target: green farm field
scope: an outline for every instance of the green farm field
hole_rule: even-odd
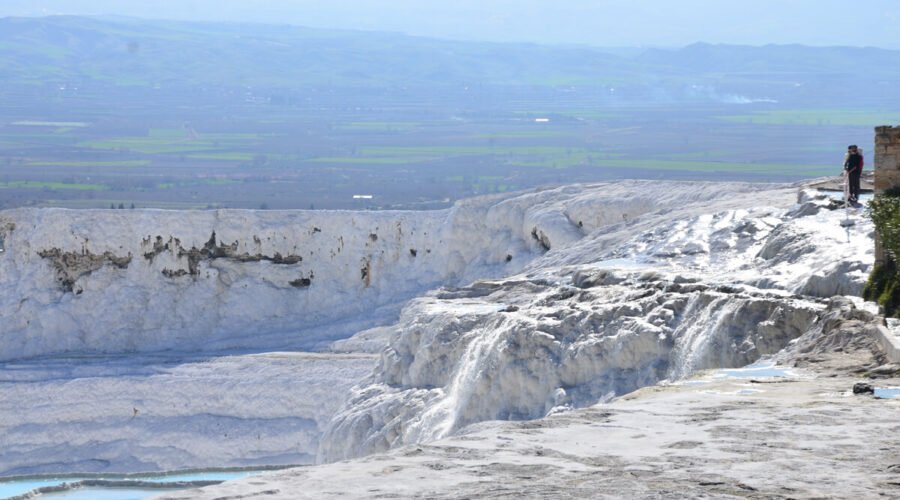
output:
[[[121,203],[142,207],[347,208],[357,208],[353,194],[371,194],[386,207],[439,207],[465,196],[565,182],[588,182],[620,178],[712,179],[782,181],[833,175],[844,142],[865,142],[867,127],[821,125],[789,121],[764,123],[722,119],[721,109],[679,109],[686,120],[675,127],[658,118],[665,110],[634,110],[598,120],[581,119],[537,124],[494,116],[465,122],[414,115],[384,118],[375,125],[359,126],[359,116],[322,116],[319,125],[264,108],[251,109],[246,118],[227,127],[201,115],[191,115],[191,128],[164,127],[166,118],[156,118],[161,126],[123,134],[93,122],[64,130],[8,125],[3,132],[0,153],[3,192],[20,191],[18,198],[5,198],[17,204],[104,208]],[[86,198],[89,191],[112,191],[116,195]],[[754,134],[768,146],[763,149],[745,138]]]
[[[0,66],[7,72],[0,93],[0,208],[27,206],[174,208],[432,209],[446,207],[462,197],[542,186],[636,178],[646,179],[787,182],[837,174],[847,144],[856,143],[870,153],[874,126],[900,123],[900,95],[883,82],[900,81],[900,51],[848,51],[843,48],[702,46],[673,50],[649,49],[619,50],[445,41],[391,34],[343,32],[259,25],[234,26],[158,21],[57,18],[3,20],[18,36],[0,41]],[[868,70],[861,74],[834,63],[850,56]],[[808,62],[799,69],[789,63],[799,58]],[[239,43],[242,36],[259,43]]]
[[[764,125],[817,126],[866,126],[875,123],[900,123],[900,111],[876,110],[869,111],[863,110],[844,109],[810,110],[794,109],[796,110],[769,110],[749,114],[725,116],[721,117],[722,120],[731,122]]]

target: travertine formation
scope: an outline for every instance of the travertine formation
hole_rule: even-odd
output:
[[[315,349],[366,328],[394,320],[402,303],[437,285],[463,286],[475,279],[513,275],[539,257],[562,250],[594,232],[656,213],[709,203],[752,206],[760,203],[760,193],[774,193],[772,186],[711,183],[657,183],[637,181],[589,186],[570,186],[461,201],[448,210],[415,212],[265,211],[231,210],[205,211],[16,209],[0,212],[0,318],[0,360],[75,353],[110,354],[167,351],[276,350]],[[702,255],[704,236],[690,234],[695,254]],[[596,259],[597,249],[585,247],[588,259]]]
[[[481,280],[467,287],[444,288],[408,303],[373,375],[359,386],[323,434],[317,458],[324,463],[384,451],[401,445],[430,443],[480,421],[532,419],[610,399],[664,379],[679,380],[699,370],[715,367],[738,367],[778,351],[811,328],[819,328],[819,297],[860,294],[872,263],[871,222],[861,218],[848,229],[838,223],[847,215],[835,209],[827,195],[801,191],[797,204],[786,207],[760,206],[761,192],[755,203],[736,192],[723,192],[723,198],[714,207],[700,203],[644,215],[628,223],[599,229],[563,248],[555,248],[528,265],[522,274],[498,280]]]
[[[631,181],[537,190],[458,202],[452,209],[432,212],[202,211],[25,209],[0,212],[0,319],[0,362],[5,368],[0,387],[0,476],[83,472],[104,473],[309,463],[316,457],[337,459],[413,443],[424,444],[496,418],[529,420],[528,426],[544,426],[542,415],[563,414],[664,378],[679,379],[701,368],[738,366],[775,351],[804,332],[819,329],[823,296],[860,294],[872,264],[872,221],[859,215],[852,227],[839,225],[848,215],[826,195],[795,186]],[[853,413],[839,433],[804,432],[837,451],[836,435],[887,435],[880,427],[859,425]],[[747,452],[768,462],[772,442],[793,443],[794,435],[771,440],[768,414],[743,418],[767,440]],[[657,406],[640,425],[649,428],[668,421],[677,404]],[[863,454],[870,465],[897,448],[873,454],[871,446],[854,443],[850,461]],[[590,440],[579,429],[571,435],[589,445],[605,443],[610,429],[598,427]],[[662,453],[686,449],[682,431],[673,429]],[[818,407],[803,407],[794,422],[819,422]],[[799,449],[802,475],[820,465]],[[611,450],[648,449],[625,444],[610,434]],[[630,431],[619,438],[645,434],[647,443],[660,441],[655,433]],[[283,498],[303,497],[303,491],[282,489]],[[770,415],[785,423],[781,404]]]

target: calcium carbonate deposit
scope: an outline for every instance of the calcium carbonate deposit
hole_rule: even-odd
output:
[[[344,410],[331,422],[318,452],[322,462],[387,450],[398,445],[433,441],[478,421],[540,418],[558,410],[593,404],[663,380],[677,380],[706,368],[742,366],[777,352],[815,325],[823,306],[821,298],[839,294],[860,294],[872,260],[870,226],[862,222],[848,233],[839,223],[840,213],[825,209],[831,202],[804,192],[795,206],[753,205],[777,195],[790,199],[786,192],[720,191],[721,199],[711,202],[698,195],[706,185],[684,194],[697,200],[685,206],[641,214],[633,194],[609,193],[630,210],[619,223],[600,227],[557,251],[552,249],[527,267],[526,272],[500,280],[480,281],[462,288],[444,288],[408,304],[373,376],[355,389]],[[562,209],[580,223],[601,207],[587,203],[604,198],[573,193],[571,208]],[[667,196],[690,185],[668,186]]]
[[[221,211],[86,211],[23,209],[0,212],[0,339],[0,432],[6,441],[0,452],[0,475],[46,472],[165,470],[169,469],[329,462],[452,437],[478,423],[493,420],[538,421],[602,403],[661,382],[674,383],[705,369],[740,367],[780,351],[808,333],[820,330],[832,296],[859,295],[873,263],[872,225],[860,212],[845,213],[829,198],[797,186],[720,183],[659,183],[633,181],[538,190],[462,201],[449,210],[429,212]],[[840,225],[850,215],[855,225]]]

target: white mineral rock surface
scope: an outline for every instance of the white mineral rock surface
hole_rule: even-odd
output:
[[[896,420],[900,399],[880,399],[851,393],[861,371],[894,371],[894,378],[879,383],[900,385],[898,365],[877,366],[885,360],[876,340],[866,332],[882,319],[856,307],[850,299],[838,297],[828,301],[817,325],[791,343],[774,358],[790,368],[703,371],[685,382],[650,386],[611,401],[534,420],[511,422],[492,421],[471,425],[450,438],[403,447],[358,459],[268,473],[207,488],[163,495],[166,500],[229,498],[622,498],[896,498],[900,436]]]
[[[676,381],[705,368],[741,366],[778,351],[819,326],[828,296],[860,293],[873,261],[871,222],[855,212],[855,226],[842,227],[843,211],[833,210],[829,200],[791,185],[623,182],[549,189],[468,200],[448,210],[431,212],[80,211],[24,209],[0,212],[0,340],[0,475],[71,471],[130,471],[207,467],[330,461],[443,439],[486,420],[554,419],[664,380]]]
[[[537,498],[546,499],[601,498],[681,499],[686,498],[742,499],[841,498],[896,498],[900,439],[896,422],[900,403],[847,394],[855,378],[826,376],[818,379],[801,370],[798,377],[785,380],[716,379],[678,386],[651,386],[611,403],[524,422],[488,422],[469,427],[461,434],[431,443],[398,448],[389,452],[358,459],[264,474],[207,488],[163,495],[159,499],[176,500],[263,498],[272,499],[378,498]]]
[[[108,357],[57,357],[8,362],[0,365],[0,428],[0,474],[5,476],[44,473],[165,471],[179,469],[310,463],[314,458],[321,432],[343,400],[335,397],[373,369],[371,356],[304,353],[268,353],[264,354],[181,358],[148,356]]]
[[[682,196],[696,200],[684,206],[631,217],[631,221],[601,227],[562,248],[554,249],[527,266],[525,273],[500,280],[480,281],[464,288],[446,288],[409,302],[373,375],[353,390],[353,396],[327,429],[319,449],[319,461],[326,462],[388,450],[394,446],[434,441],[478,421],[540,418],[558,410],[586,406],[667,379],[679,379],[705,368],[742,366],[778,351],[815,325],[822,306],[817,297],[860,293],[872,261],[870,227],[865,221],[847,230],[840,225],[841,214],[821,208],[828,201],[802,193],[806,206],[757,205],[790,198],[785,191],[722,190],[712,203],[701,196],[704,186]],[[604,197],[576,192],[564,211],[580,225]],[[643,206],[639,193],[614,192],[623,207]]]

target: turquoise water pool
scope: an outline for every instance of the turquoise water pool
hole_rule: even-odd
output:
[[[889,399],[900,398],[900,388],[874,388],[874,396],[878,398]]]
[[[0,479],[0,499],[14,498],[42,488],[59,487],[66,484],[79,486],[63,491],[42,493],[35,498],[48,499],[87,500],[136,500],[150,497],[168,490],[186,489],[254,475],[271,469],[264,470],[206,471],[152,475],[90,475],[83,476],[71,475],[22,479]],[[89,485],[81,485],[86,481]]]
[[[717,370],[712,377],[717,378],[768,378],[772,377],[787,378],[795,375],[788,367],[777,367],[773,362],[767,361],[760,361],[742,368]]]
[[[43,494],[36,498],[40,499],[92,500],[141,500],[172,490],[156,489],[102,488],[78,488],[80,489],[70,491],[57,493]]]

